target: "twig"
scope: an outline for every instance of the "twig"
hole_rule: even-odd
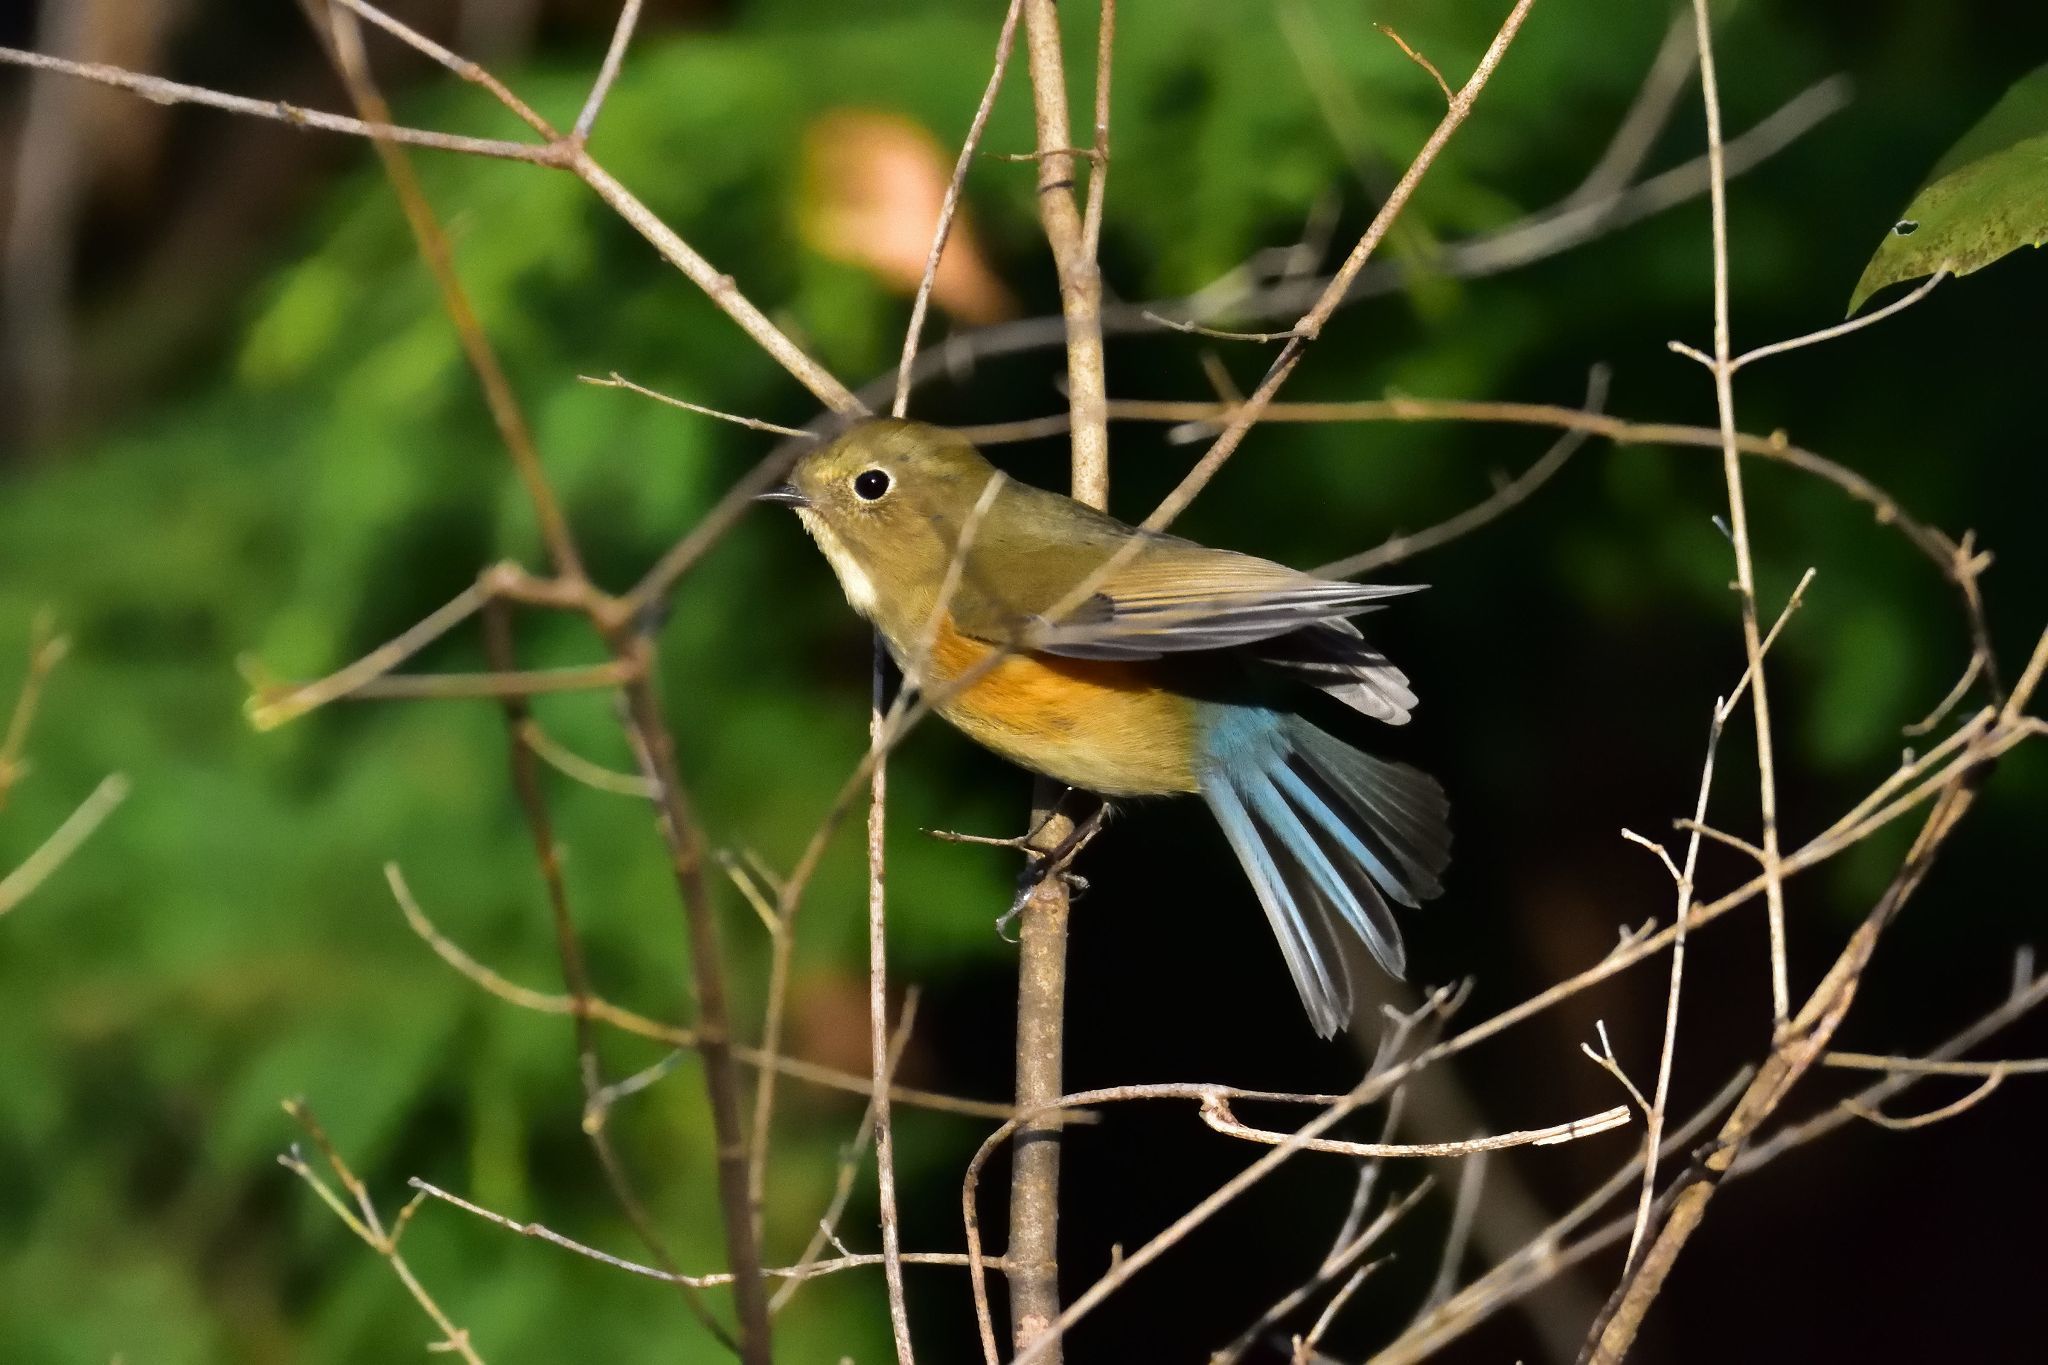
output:
[[[1316,1358],[1316,1347],[1338,1313],[1362,1285],[1367,1277],[1388,1261],[1387,1257],[1359,1267],[1333,1296],[1311,1327],[1309,1332],[1297,1343],[1293,1356],[1294,1365],[1310,1365]]]
[[[363,0],[318,0],[318,2],[342,7],[435,61],[460,78],[479,86],[545,139],[552,141],[560,136],[556,129],[485,68],[457,54]],[[374,124],[391,122],[390,112],[379,97],[377,113],[358,111]]]
[[[1090,208],[1098,224],[1092,233],[1073,193],[1079,158],[1074,155],[1058,15],[1054,0],[1024,0],[1022,11],[1035,117],[1038,209],[1059,282],[1065,330],[1069,408],[1072,420],[1071,494],[1096,509],[1108,508],[1109,472],[1100,270],[1094,253],[1102,202],[1099,160],[1094,166]],[[1071,886],[1061,869],[1052,869],[1025,896],[1019,916],[1018,1019],[1015,1042],[1015,1091],[1019,1110],[1028,1112],[1058,1096],[1062,1090],[1066,948]],[[1056,1124],[1022,1135],[1012,1165],[1007,1269],[1013,1346],[1021,1352],[1048,1345],[1047,1360],[1061,1358],[1056,1335],[1048,1335],[1060,1310],[1058,1263],[1060,1133]],[[1058,786],[1042,778],[1034,786],[1032,824],[1039,829],[1041,855],[1070,835],[1072,823],[1057,813]],[[1113,5],[1102,0],[1096,153],[1106,156],[1108,67]],[[975,1286],[985,1345],[990,1341],[984,1291],[977,1273]]]
[[[1879,1070],[1896,1075],[1937,1076],[1997,1076],[2048,1073],[2048,1058],[1984,1061],[1967,1061],[1915,1058],[1851,1052],[1829,1051],[1820,1058],[1823,1065],[1846,1069]]]
[[[1759,795],[1770,951],[1774,1027],[1783,1030],[1790,1010],[1784,917],[1784,898],[1777,818],[1777,793],[1771,720],[1756,602],[1755,577],[1735,423],[1730,308],[1725,155],[1709,13],[1706,0],[1692,0],[1707,130],[1710,204],[1713,238],[1714,352],[1707,365],[1714,379],[1740,602],[1743,642],[1752,684],[1750,688],[1759,768]]]
[[[493,594],[480,580],[369,654],[319,680],[283,688],[263,688],[248,704],[249,721],[259,730],[273,729],[346,695],[394,669],[477,612]]]
[[[574,124],[571,136],[578,144],[586,141],[617,77],[640,15],[643,0],[625,0],[597,78]]]
[[[70,645],[69,638],[56,633],[46,613],[38,613],[32,625],[27,669],[19,689],[4,732],[0,732],[0,809],[4,809],[11,789],[28,770],[24,758],[28,737],[50,675],[68,653]]]
[[[1847,1102],[1850,1112],[1867,1121],[1893,1131],[1909,1131],[1928,1126],[1956,1116],[1974,1107],[1999,1088],[2005,1078],[2004,1072],[1992,1072],[1984,1077],[1978,1086],[1958,1100],[1934,1110],[1907,1118],[1899,1118],[1886,1115],[1876,1109],[1854,1101]]]
[[[365,679],[334,700],[351,701],[384,700],[465,700],[519,698],[589,691],[611,691],[633,678],[638,666],[611,660],[596,664],[539,669],[475,673],[395,674]]]
[[[1678,1256],[1703,1219],[1721,1176],[1731,1167],[1747,1141],[1825,1049],[1850,1006],[1879,936],[1923,879],[1934,855],[1974,799],[1971,789],[1958,777],[1944,787],[1897,875],[1793,1020],[1780,1031],[1771,1053],[1698,1165],[1696,1176],[1678,1185],[1661,1225],[1630,1266],[1590,1332],[1582,1359],[1592,1365],[1614,1365],[1627,1355],[1650,1305],[1665,1284]]]
[[[812,440],[812,434],[803,430],[736,414],[698,404],[668,395],[625,378],[615,371],[608,376],[578,375],[579,381],[596,387],[620,388],[677,408],[751,429],[805,441]]]
[[[517,1007],[544,1014],[573,1017],[581,1007],[592,1019],[620,1032],[694,1052],[700,1039],[694,1030],[663,1023],[624,1008],[597,994],[580,1003],[569,995],[541,992],[513,982],[475,959],[438,929],[422,910],[394,863],[385,866],[386,879],[411,929],[448,965],[487,993]],[[794,1058],[770,1055],[749,1046],[734,1044],[733,1058],[750,1067],[768,1067],[797,1080],[855,1095],[872,1094],[871,1078]],[[1010,1105],[950,1096],[919,1088],[891,1085],[890,1094],[895,1103],[971,1117],[1001,1121],[1015,1114]]]
[[[931,246],[911,310],[897,372],[896,391],[889,412],[898,419],[906,415],[914,365],[939,264],[950,235],[968,169],[975,158],[989,116],[1006,73],[1024,0],[1011,0],[999,32],[992,72],[963,143],[943,198]]]
[[[1636,1181],[1641,1159],[1633,1156],[1597,1188],[1509,1256],[1450,1297],[1419,1315],[1396,1340],[1371,1358],[1372,1365],[1413,1365],[1432,1358],[1442,1347],[1604,1245],[1625,1235],[1634,1218],[1626,1213],[1578,1244],[1567,1245],[1572,1233]],[[1746,1069],[1732,1078],[1711,1101],[1666,1136],[1662,1153],[1670,1155],[1696,1139],[1714,1117],[1732,1103],[1752,1074]]]
[[[536,756],[560,773],[588,787],[613,794],[650,800],[652,792],[645,780],[637,775],[619,772],[585,758],[554,739],[538,721],[529,719],[521,729],[521,739]]]
[[[540,1224],[512,1219],[414,1176],[408,1183],[423,1196],[449,1205],[519,1235],[543,1241],[580,1256],[644,1278],[700,1289],[732,1286],[735,1277],[727,1271],[700,1275],[681,1275],[619,1257],[566,1236]],[[764,1268],[761,1273],[774,1278],[803,1280],[853,1269],[878,1267],[884,1262],[880,1254],[855,1254],[814,1261],[806,1265]],[[962,1253],[905,1252],[901,1258],[906,1265],[965,1267],[969,1259]]]
[[[1591,434],[1586,428],[1568,428],[1537,461],[1520,475],[1501,484],[1489,498],[1419,533],[1393,536],[1374,549],[1318,567],[1312,572],[1325,577],[1347,577],[1371,572],[1441,546],[1481,528],[1517,506],[1562,469]],[[1589,376],[1584,412],[1597,413],[1604,405],[1611,371],[1596,365]]]
[[[1718,747],[1729,709],[1729,700],[1718,701],[1713,710],[1693,816],[1693,831],[1687,842],[1683,869],[1677,876],[1677,904],[1674,920],[1674,935],[1661,1046],[1651,1102],[1647,1111],[1642,1183],[1626,1260],[1632,1262],[1648,1229],[1675,1056],[1687,941],[1686,926],[1695,888],[1694,879]]]
[[[1146,529],[1161,529],[1171,522],[1229,459],[1300,360],[1305,349],[1342,304],[1347,291],[1394,224],[1432,164],[1463,122],[1525,20],[1534,0],[1517,0],[1468,80],[1452,98],[1445,115],[1380,208],[1358,243],[1295,328],[1298,334],[1287,342],[1258,386],[1209,449],[1144,522]]]
[[[351,1231],[383,1259],[442,1336],[440,1342],[429,1349],[452,1353],[469,1365],[484,1365],[466,1330],[457,1326],[420,1281],[398,1249],[398,1243],[420,1201],[419,1195],[405,1205],[387,1232],[364,1185],[340,1155],[308,1106],[301,1100],[285,1100],[282,1108],[302,1127],[354,1204],[345,1203],[298,1153],[296,1146],[278,1157],[278,1163],[304,1181]]]
[[[1630,1161],[1542,1235],[1420,1320],[1372,1361],[1374,1365],[1417,1365],[1494,1313],[1630,1233],[1634,1214],[1624,1214],[1573,1244],[1565,1239],[1634,1180],[1636,1161]],[[1723,1179],[1745,1176],[1790,1150],[1827,1136],[1855,1118],[1855,1107],[1873,1108],[1922,1078],[1922,1073],[1912,1071],[1888,1076],[1860,1093],[1745,1149]],[[2033,976],[2025,951],[2018,955],[2015,985],[2006,1001],[1934,1049],[1936,1062],[1976,1045],[2048,999],[2048,975]],[[1666,1138],[1662,1154],[1668,1157],[1691,1144],[1712,1116],[1724,1109],[1748,1083],[1751,1072],[1739,1073],[1719,1096]]]
[[[1433,1143],[1363,1143],[1311,1137],[1300,1142],[1298,1149],[1358,1157],[1457,1157],[1518,1147],[1559,1145],[1628,1125],[1630,1112],[1627,1106],[1615,1106],[1597,1114],[1540,1129],[1525,1130],[1460,1141]],[[1273,1147],[1290,1141],[1297,1135],[1250,1127],[1237,1120],[1222,1096],[1204,1101],[1200,1113],[1206,1125],[1220,1133]]]
[[[0,63],[74,77],[133,93],[159,105],[193,104],[307,129],[382,140],[432,149],[558,167],[566,162],[557,146],[514,142],[375,123],[305,108],[280,101],[258,100],[128,71],[101,63],[79,62],[0,46]]]
[[[1448,103],[1455,98],[1450,86],[1434,63],[1414,48],[1389,25],[1376,22],[1373,27],[1396,44],[1403,54],[1429,74],[1439,87]]]
[[[871,1097],[853,1138],[847,1145],[839,1166],[832,1197],[795,1269],[799,1273],[817,1262],[827,1244],[835,1240],[837,1227],[849,1201],[862,1155],[872,1141],[875,1128],[875,1108]],[[888,1079],[892,1079],[910,1038],[917,1010],[918,996],[914,988],[906,992],[888,1054]],[[793,1276],[775,1292],[770,1301],[771,1312],[779,1312],[793,1296],[803,1277],[800,1273]],[[877,1087],[877,1093],[887,1090],[885,1084]]]
[[[1944,265],[1913,291],[1878,310],[1832,326],[1782,341],[1755,348],[1728,361],[1731,370],[1738,370],[1752,362],[1840,337],[1881,321],[1919,302],[1948,276]]]
[[[872,640],[872,684],[869,726],[870,748],[877,754],[871,768],[867,839],[870,1046],[874,1089],[871,1102],[885,1280],[892,1333],[899,1365],[913,1365],[914,1358],[903,1283],[900,1223],[895,1176],[893,1132],[888,1086],[892,1067],[887,1007],[886,896],[885,832],[886,828],[886,764],[880,751],[885,737],[884,699],[889,663],[887,643],[878,629]]]
[[[11,912],[72,857],[97,828],[128,795],[131,787],[125,775],[116,774],[106,777],[25,860],[0,879],[0,918]]]
[[[1225,1347],[1211,1355],[1208,1365],[1232,1365],[1271,1330],[1326,1285],[1343,1275],[1434,1187],[1434,1179],[1425,1176],[1413,1189],[1392,1203],[1360,1231],[1346,1236],[1309,1278],[1273,1304]],[[1464,1168],[1469,1171],[1480,1168],[1483,1159],[1476,1159]]]
[[[1546,259],[1656,215],[1704,194],[1708,182],[1705,154],[1632,185],[1607,190],[1585,199],[1566,198],[1497,230],[1439,247],[1428,262],[1433,275],[1464,279],[1488,277]],[[1321,248],[1305,244],[1262,252],[1215,283],[1186,296],[1139,303],[1106,303],[1102,312],[1105,332],[1120,335],[1150,331],[1158,325],[1148,314],[1200,321],[1295,318],[1326,288],[1329,278],[1309,275],[1299,262],[1321,258]],[[1809,87],[1726,146],[1725,162],[1730,179],[1766,162],[1848,104],[1849,81],[1837,75]],[[1065,344],[1066,329],[1061,316],[1046,316],[992,324],[953,335],[942,348],[922,354],[913,377],[916,383],[969,371],[978,360],[1018,354]],[[1373,262],[1357,276],[1344,296],[1345,305],[1394,292],[1408,285],[1411,269],[1400,262]],[[894,370],[863,387],[862,395],[877,403],[885,401],[895,382]],[[1276,273],[1251,267],[1276,255],[1288,264]]]
[[[541,781],[537,757],[525,739],[534,719],[523,697],[507,696],[504,702],[510,780],[527,826],[540,873],[564,981],[571,1000],[578,1073],[585,1099],[583,1127],[610,1191],[636,1233],[658,1261],[673,1272],[678,1266],[608,1134],[606,1106],[611,1096],[603,1081],[589,1003],[592,993],[588,969],[569,902],[553,822]],[[510,670],[515,655],[509,610],[502,601],[493,601],[484,611],[486,649],[494,665]],[[716,1338],[735,1350],[739,1349],[694,1290],[684,1286],[684,1298],[691,1312]]]

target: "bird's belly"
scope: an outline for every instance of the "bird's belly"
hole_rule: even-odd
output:
[[[972,739],[1017,764],[1067,784],[1107,796],[1159,795],[1197,791],[1195,709],[1190,700],[1160,686],[1144,663],[1076,659],[1020,652],[988,664],[997,647],[958,633],[947,620],[934,638],[923,689],[941,715]]]

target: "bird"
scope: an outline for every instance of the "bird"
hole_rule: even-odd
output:
[[[1344,938],[1356,937],[1390,976],[1405,975],[1405,949],[1392,904],[1414,908],[1442,893],[1451,840],[1444,788],[1418,768],[1368,755],[1319,728],[1301,713],[1314,691],[1389,726],[1406,724],[1417,701],[1404,674],[1368,643],[1351,620],[1419,587],[1325,579],[1253,556],[1126,524],[1071,498],[1006,477],[960,432],[911,420],[871,417],[810,448],[760,500],[792,507],[830,565],[852,608],[875,626],[909,685],[966,736],[1020,766],[1107,801],[1195,794],[1207,804],[1257,895],[1314,1031],[1327,1040],[1349,1024],[1358,992]]]

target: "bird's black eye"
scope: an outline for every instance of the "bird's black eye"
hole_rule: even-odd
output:
[[[862,472],[855,477],[853,484],[856,493],[862,500],[871,501],[879,499],[887,493],[891,485],[891,479],[887,472],[878,468],[872,468]]]

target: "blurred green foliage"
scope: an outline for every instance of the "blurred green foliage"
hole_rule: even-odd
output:
[[[378,871],[395,860],[445,931],[515,980],[545,989],[559,981],[537,876],[506,780],[502,720],[489,704],[343,704],[264,736],[244,722],[238,657],[284,678],[319,675],[397,633],[504,555],[539,562],[532,521],[399,216],[363,151],[237,321],[231,365],[83,447],[11,476],[0,499],[0,644],[26,639],[32,613],[53,606],[78,646],[50,694],[27,781],[0,822],[0,866],[11,866],[107,771],[130,773],[136,793],[94,843],[0,933],[0,1361],[414,1360],[429,1329],[382,1266],[271,1160],[295,1136],[277,1101],[303,1093],[390,1209],[413,1173],[627,1255],[639,1254],[582,1144],[569,1027],[483,997],[406,932]],[[762,439],[573,379],[613,371],[717,407],[799,421],[810,416],[796,387],[572,179],[519,165],[434,156],[417,164],[454,233],[461,274],[532,415],[541,451],[602,581],[629,582],[764,448]],[[1369,24],[1388,21],[1450,73],[1467,69],[1491,31],[1483,14],[1406,1],[1309,5],[1321,89],[1264,0],[1124,7],[1118,37],[1106,269],[1127,297],[1184,292],[1296,233],[1315,199],[1335,188],[1350,226],[1435,122],[1440,93]],[[847,379],[890,366],[907,308],[868,276],[798,246],[798,147],[808,119],[841,103],[894,108],[957,140],[985,80],[995,21],[924,3],[849,19],[835,6],[772,0],[720,32],[649,36],[635,48],[596,133],[599,159]],[[684,583],[661,635],[662,687],[713,839],[787,866],[863,748],[867,641],[790,525],[767,514],[744,522]],[[1591,359],[1651,356],[1670,328],[1704,329],[1705,240],[1699,217],[1604,243],[1512,286],[1444,282],[1333,327],[1291,396],[1415,393],[1571,400]],[[1923,564],[1819,488],[1769,480],[1764,590],[1780,596],[1807,562],[1832,566],[1784,656],[1803,681],[1786,702],[1789,750],[1846,781],[1885,770],[1898,728],[1938,697],[1961,661],[1950,602]],[[1725,545],[1711,527],[1719,476],[1693,456],[1634,450],[1586,457],[1558,518],[1441,570],[1466,613],[1529,566],[1569,600],[1568,638],[1658,639],[1673,614],[1723,630],[1683,736],[1648,743],[1686,784],[1710,696],[1732,679]],[[1500,224],[1570,187],[1620,116],[1663,27],[1654,6],[1618,12],[1543,6],[1411,214],[1411,249]],[[1261,433],[1188,524],[1207,537],[1308,563],[1467,503],[1530,443],[1511,434],[1330,428]],[[492,1362],[710,1359],[714,1348],[665,1291],[430,1207],[406,1242],[417,1269]],[[1018,785],[935,734],[900,759],[890,856],[894,961],[901,980],[999,979],[1008,954],[988,923],[1009,896],[1005,864],[913,836],[921,825],[996,831],[1016,823]],[[662,1018],[687,1014],[680,914],[647,813],[629,800],[554,783],[572,897],[604,993]],[[690,1067],[622,1106],[619,1139],[683,1263],[719,1261],[702,1099]],[[859,1103],[785,1081],[767,1218],[774,1255],[792,1259],[821,1212]],[[1814,243],[1801,205],[1738,195],[1739,297],[1775,323],[1782,299],[1839,298],[1851,257]],[[800,920],[799,995],[829,1000],[865,961],[857,841],[841,841]],[[887,1336],[873,1282],[846,1274],[807,1287],[779,1327],[789,1360],[883,1359]],[[1411,627],[1411,650],[1467,650],[1455,765],[1532,771],[1551,761],[1538,716],[1477,705],[1489,643]],[[969,195],[1000,268],[1041,309],[1053,303],[1025,171],[984,158]],[[1818,36],[1746,14],[1729,117],[1739,127],[1829,68]],[[904,1182],[945,1229],[974,1127],[909,1119]],[[1918,429],[1857,430],[1853,403],[1769,392],[1750,422],[1825,421],[1838,451],[1908,448]],[[981,375],[938,416],[1029,416],[1057,403],[1045,362]],[[553,697],[537,708],[554,737],[596,762],[631,767],[604,701]],[[1193,346],[1168,341],[1120,359],[1119,393],[1199,393]],[[596,54],[576,51],[506,76],[545,114],[573,118]],[[1705,384],[1663,362],[1617,391],[1630,415],[1703,417]],[[742,1019],[758,1017],[766,946],[730,888],[720,901]],[[468,88],[432,87],[406,100],[410,123],[496,132],[507,122]],[[532,617],[519,630],[529,666],[596,660],[597,644],[567,622]],[[1019,69],[990,124],[991,150],[1027,147],[1031,120]],[[1139,433],[1128,508],[1168,474],[1155,433]],[[481,667],[473,634],[458,632],[417,666]],[[1087,6],[1069,6],[1076,91],[1089,79]],[[1627,704],[1572,731],[1637,744]],[[1935,520],[1972,516],[1931,472],[1920,486]],[[609,1075],[654,1062],[658,1049],[607,1039]],[[798,1025],[798,1043],[859,1061],[860,1042]],[[1870,169],[1869,200],[1895,199],[1912,167]],[[989,1040],[985,1094],[1005,1085],[1007,1039]],[[865,1196],[845,1225],[857,1249],[873,1244]],[[1868,238],[1869,218],[1830,228],[1838,245]]]

